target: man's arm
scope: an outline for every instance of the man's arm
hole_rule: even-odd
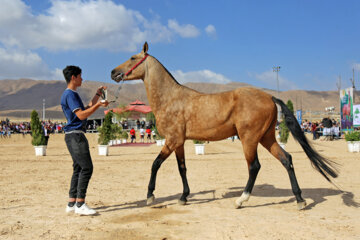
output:
[[[81,120],[85,120],[86,119],[96,111],[100,106],[107,107],[109,103],[106,101],[104,102],[98,102],[84,110],[79,109],[75,111],[76,116]]]

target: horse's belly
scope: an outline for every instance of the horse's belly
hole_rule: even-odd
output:
[[[224,123],[226,124],[221,124],[217,126],[209,126],[204,128],[203,126],[193,126],[189,128],[187,128],[186,133],[186,138],[189,139],[203,140],[214,141],[220,140],[233,136],[237,134],[236,129],[232,123]]]

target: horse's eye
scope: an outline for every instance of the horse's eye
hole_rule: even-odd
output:
[[[135,60],[135,57],[131,57],[131,60]]]

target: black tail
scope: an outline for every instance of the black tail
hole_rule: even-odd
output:
[[[286,124],[293,136],[299,143],[303,149],[310,160],[314,168],[318,171],[331,183],[329,176],[335,178],[338,176],[337,169],[333,165],[338,164],[334,162],[325,158],[315,151],[310,145],[300,127],[293,113],[287,107],[282,100],[272,97],[273,103],[279,104],[284,115]]]

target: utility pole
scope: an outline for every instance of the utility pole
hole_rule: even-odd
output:
[[[341,75],[339,75],[339,78],[337,83],[336,84],[338,91],[339,93],[341,89]]]
[[[277,86],[277,96],[280,100],[279,93],[279,87],[278,72],[279,72],[281,67],[280,66],[276,66],[274,67],[273,68],[273,72],[276,72]],[[278,110],[278,117],[277,115],[278,122],[281,117],[281,110],[278,105],[276,105]]]
[[[43,117],[44,118],[42,118],[44,122],[45,120],[45,99],[43,99],[43,115],[42,113]]]
[[[276,72],[277,86],[277,96],[279,99],[279,87],[278,72],[279,72],[281,67],[280,66],[277,66],[273,67],[273,72]]]
[[[351,79],[350,77],[351,84],[352,82],[353,94],[353,103],[356,102],[355,98],[356,92],[355,85],[354,72],[354,68],[352,69],[353,71],[353,78]]]

